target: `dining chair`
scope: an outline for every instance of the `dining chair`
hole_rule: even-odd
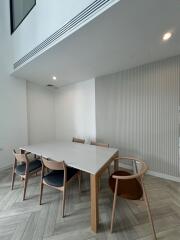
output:
[[[104,147],[108,148],[109,146],[109,144],[103,143],[98,143],[94,141],[91,141],[91,145],[96,145],[97,146]]]
[[[120,170],[113,173],[109,179],[109,185],[114,195],[111,223],[110,231],[112,232],[113,230],[113,225],[115,212],[115,208],[117,196],[127,199],[132,200],[144,200],[146,206],[149,219],[151,226],[154,239],[156,240],[156,234],[152,217],[149,203],[148,198],[143,181],[145,173],[147,172],[148,168],[147,164],[142,160],[132,157],[120,157],[115,159],[115,161],[128,161],[132,163],[136,166],[134,172],[132,173],[129,172],[124,170]]]
[[[101,147],[109,148],[109,144],[103,143],[98,143],[94,141],[90,141],[92,142],[89,144]],[[110,167],[106,168],[108,169],[108,173],[110,177]]]
[[[85,139],[81,139],[73,137],[72,139],[72,143],[73,142],[84,144],[85,143]],[[80,177],[81,180],[83,176],[82,171],[79,171]]]
[[[43,189],[44,185],[48,186],[63,192],[62,209],[62,217],[64,217],[65,206],[65,202],[66,188],[70,181],[76,176],[77,176],[79,184],[79,194],[80,192],[81,187],[80,184],[81,184],[80,177],[80,171],[74,168],[70,167],[67,166],[64,161],[59,162],[44,158],[42,158],[42,166],[40,190],[40,206],[42,203],[42,199]],[[45,169],[49,170],[49,171],[45,173]]]
[[[27,187],[28,180],[31,174],[36,174],[40,171],[42,166],[41,161],[41,160],[37,158],[29,159],[28,156],[31,153],[17,153],[14,149],[13,152],[15,158],[13,166],[12,179],[11,190],[13,190],[14,186],[15,179],[16,175],[20,176],[23,181],[24,181],[24,185],[23,200],[25,200],[26,191]]]
[[[84,144],[85,143],[85,139],[81,139],[73,137],[72,139],[72,143],[73,142]]]

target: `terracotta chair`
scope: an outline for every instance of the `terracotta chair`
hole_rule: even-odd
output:
[[[64,161],[60,162],[58,162],[46,159],[47,158],[42,158],[42,165],[41,180],[40,199],[40,206],[42,203],[42,199],[43,189],[44,185],[48,186],[63,192],[62,211],[62,217],[64,217],[65,204],[65,200],[66,188],[70,181],[76,176],[78,177],[79,187],[79,193],[80,191],[80,171],[76,169],[66,166],[65,162]],[[51,170],[46,173],[45,172],[45,167],[47,170]]]
[[[72,142],[80,143],[84,144],[85,143],[85,139],[81,139],[73,137]]]
[[[129,173],[128,171],[120,170],[113,173],[109,179],[109,185],[111,189],[114,193],[113,207],[112,212],[111,227],[110,229],[112,233],[115,212],[115,208],[117,196],[127,199],[134,200],[144,200],[147,210],[149,219],[152,229],[153,236],[155,240],[157,239],[156,236],[155,230],[151,213],[148,198],[145,189],[143,180],[144,176],[148,169],[148,168],[147,164],[143,161],[132,157],[120,157],[115,159],[115,161],[122,160],[127,160],[133,163],[135,167],[135,173]]]
[[[40,171],[42,166],[41,161],[40,159],[34,158],[34,159],[30,161],[28,157],[28,155],[31,153],[16,153],[15,149],[13,152],[13,153],[15,157],[13,168],[12,177],[12,183],[11,187],[12,191],[14,187],[15,176],[18,175],[20,176],[23,181],[24,179],[24,185],[23,200],[25,200],[26,191],[27,187],[28,180],[30,175],[35,174],[36,172],[36,174]]]

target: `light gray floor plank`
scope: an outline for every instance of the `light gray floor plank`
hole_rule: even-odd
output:
[[[29,181],[27,191],[27,200],[22,201],[23,185],[22,181],[18,177],[15,183],[15,188],[12,192],[10,189],[11,181],[11,170],[3,170],[0,174],[0,240],[58,240],[69,240],[67,239],[79,240],[148,240],[152,239],[151,230],[149,223],[145,206],[143,201],[129,201],[122,199],[118,199],[115,216],[114,231],[112,234],[109,232],[112,206],[113,195],[108,186],[108,175],[104,174],[101,180],[101,190],[99,198],[100,216],[100,225],[98,234],[93,233],[90,229],[90,203],[89,178],[89,174],[83,174],[82,191],[81,195],[79,196],[76,178],[68,188],[66,200],[65,218],[61,218],[61,208],[62,194],[59,192],[47,187],[44,188],[43,201],[43,205],[39,206],[39,188],[40,176],[32,177]],[[158,239],[165,240],[180,240],[180,184],[150,176],[145,176],[145,184],[149,198]]]

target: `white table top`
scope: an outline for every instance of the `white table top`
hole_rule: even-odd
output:
[[[20,149],[48,158],[52,159],[56,161],[64,161],[67,165],[92,174],[96,174],[101,168],[118,150],[119,149],[112,148],[108,148],[95,146],[93,145],[85,144],[70,142],[52,142],[48,143],[45,143],[21,147]]]

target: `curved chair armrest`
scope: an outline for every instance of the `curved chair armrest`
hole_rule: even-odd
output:
[[[135,174],[126,176],[122,176],[114,175],[113,173],[112,178],[120,180],[128,180],[136,178],[138,178],[144,175],[145,174],[140,173],[139,174]]]
[[[125,159],[129,160],[134,161],[134,160],[140,163],[144,164],[145,162],[144,161],[132,156],[128,156],[130,157],[115,157],[114,160],[121,160],[119,161],[123,160],[127,160]]]
[[[129,179],[138,178],[144,175],[147,171],[149,169],[147,164],[144,161],[134,157],[117,157],[113,160],[121,160],[119,161],[125,160],[136,161],[136,162],[141,164],[142,166],[140,172],[136,174],[126,176],[122,176],[112,175],[112,178],[119,179],[125,179],[123,180],[127,179],[125,180]]]

